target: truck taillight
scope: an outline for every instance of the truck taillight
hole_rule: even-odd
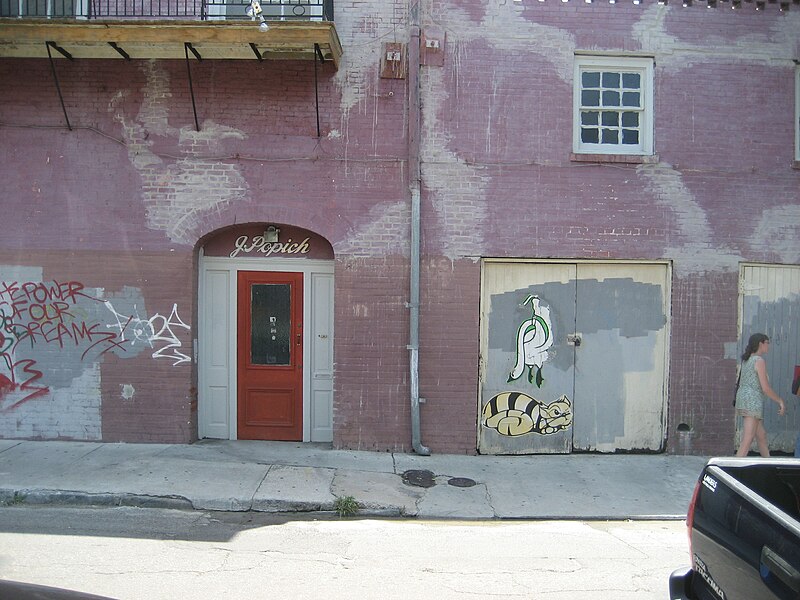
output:
[[[696,503],[700,492],[700,480],[697,481],[688,509],[686,522],[689,545],[689,549],[692,567],[694,570],[695,566],[695,562],[692,544],[692,535],[694,516]]]

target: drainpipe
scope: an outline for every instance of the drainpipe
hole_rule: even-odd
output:
[[[421,444],[419,381],[419,324],[420,282],[420,197],[421,181],[420,158],[420,92],[419,88],[420,48],[419,3],[414,1],[410,8],[410,41],[408,49],[408,73],[409,105],[408,132],[409,156],[409,182],[411,213],[410,284],[410,316],[409,349],[412,447],[416,454],[430,456],[430,449]]]

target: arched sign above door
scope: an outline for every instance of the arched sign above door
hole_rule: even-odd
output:
[[[285,225],[249,224],[229,228],[219,233],[204,244],[204,256],[239,258],[284,258],[307,259],[334,259],[333,248],[325,238],[305,229]]]

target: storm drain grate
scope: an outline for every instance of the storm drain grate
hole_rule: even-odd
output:
[[[448,480],[448,484],[452,486],[464,488],[471,487],[476,485],[475,481],[469,478],[463,477],[454,477]]]
[[[428,470],[407,470],[402,475],[403,482],[409,485],[426,488],[435,486],[434,473]]]

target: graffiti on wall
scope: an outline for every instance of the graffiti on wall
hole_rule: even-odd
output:
[[[532,433],[544,435],[550,435],[569,428],[572,423],[572,415],[571,404],[567,396],[563,395],[558,399],[549,404],[545,404],[538,400],[521,392],[503,392],[493,397],[485,406],[483,410],[483,425],[497,431],[500,435],[513,437]]]
[[[150,348],[155,350],[152,354],[152,359],[167,358],[173,360],[173,366],[191,361],[189,356],[180,351],[182,343],[173,329],[183,329],[188,331],[191,327],[182,321],[178,314],[177,304],[173,304],[169,318],[157,313],[148,319],[141,318],[138,314],[130,315],[121,314],[114,307],[112,302],[106,300],[105,305],[116,319],[116,323],[106,325],[119,331],[118,335],[123,342],[129,342],[133,346],[137,344],[145,344]]]
[[[122,357],[138,355],[144,347],[152,349],[151,356],[155,359],[166,358],[172,360],[174,365],[190,362],[190,358],[181,351],[183,344],[177,333],[191,329],[179,318],[177,304],[173,304],[169,318],[157,313],[150,317],[141,317],[137,309],[139,291],[128,287],[113,302],[102,297],[102,290],[91,291],[78,281],[0,281],[0,412],[5,412],[31,400],[47,395],[53,386],[65,385],[83,372],[85,363],[97,363],[108,351]]]
[[[528,382],[535,383],[540,389],[544,379],[542,373],[542,367],[548,356],[547,350],[553,345],[552,328],[549,308],[541,305],[538,296],[528,295],[521,306],[530,305],[532,313],[531,318],[524,321],[518,328],[516,339],[516,363],[509,375],[507,382],[511,382],[520,378],[527,367],[528,371]],[[534,376],[534,367],[536,371]]]

